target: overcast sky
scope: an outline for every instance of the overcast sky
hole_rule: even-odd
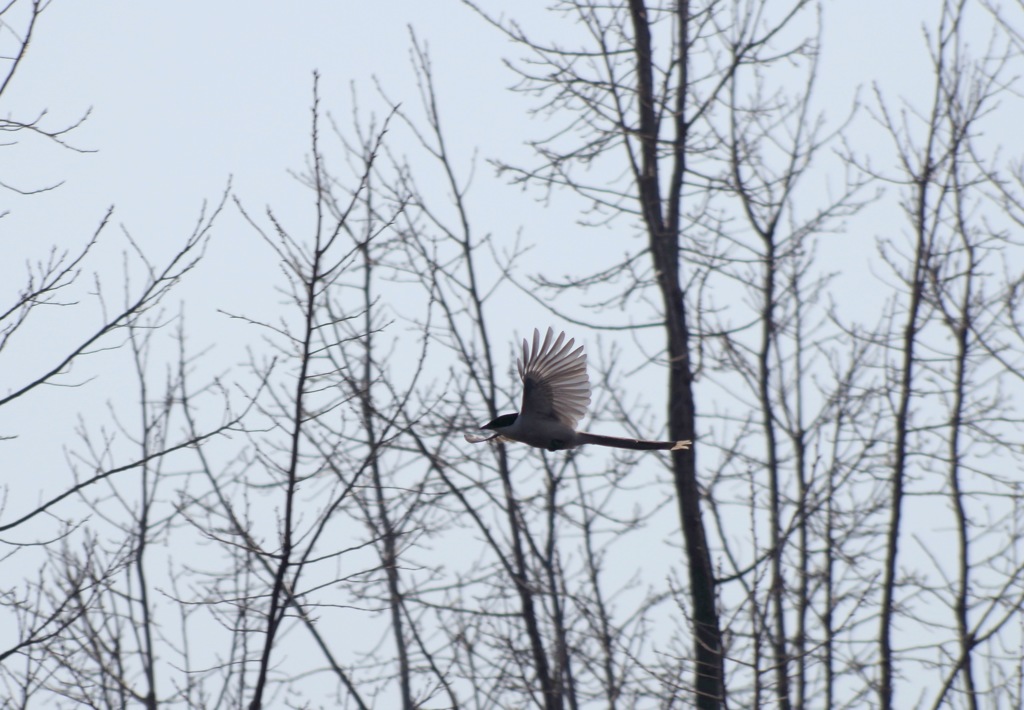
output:
[[[0,181],[24,191],[62,183],[52,191],[26,196],[0,190],[0,282],[0,305],[9,303],[23,282],[26,260],[45,258],[51,246],[72,250],[84,244],[110,206],[115,208],[111,234],[90,264],[111,294],[119,291],[124,228],[155,262],[173,253],[192,230],[204,203],[216,203],[231,179],[232,193],[256,215],[269,205],[297,230],[310,225],[313,195],[288,173],[302,170],[309,154],[312,72],[319,71],[322,106],[346,130],[357,105],[362,118],[388,110],[375,85],[414,114],[420,101],[410,63],[410,27],[429,48],[451,149],[465,176],[475,167],[472,207],[482,229],[495,233],[497,244],[510,245],[517,236],[534,246],[523,272],[567,273],[566,249],[572,249],[572,267],[585,274],[604,248],[625,251],[621,243],[579,225],[580,203],[564,197],[542,204],[536,193],[509,186],[485,161],[494,158],[528,163],[527,141],[547,133],[542,118],[530,117],[531,97],[509,91],[516,77],[501,63],[522,53],[463,5],[452,0],[307,1],[292,3],[240,0],[179,0],[168,2],[54,0],[40,21],[29,54],[3,99],[3,115],[27,121],[46,110],[42,125],[53,130],[89,116],[66,140],[83,154],[26,135],[4,149]],[[817,104],[831,122],[841,121],[858,95],[868,98],[875,89],[898,104],[901,97],[925,106],[934,86],[921,26],[938,3],[830,0],[824,2],[824,33]],[[209,373],[237,367],[262,334],[222,311],[271,320],[281,301],[279,265],[231,205],[216,224],[206,259],[166,304],[173,313],[184,302],[193,352],[212,347],[204,361]],[[40,390],[24,403],[0,409],[0,436],[18,435],[2,444],[4,467],[32,485],[12,487],[10,506],[23,496],[31,501],[69,480],[62,447],[74,446],[77,417],[101,424],[122,385],[130,399],[134,378],[83,364],[68,380],[83,387]],[[821,237],[822,268],[842,270],[835,292],[851,294],[869,321],[884,291],[868,287],[876,237],[905,233],[893,193],[852,221],[844,234]],[[58,311],[40,319],[0,362],[0,390],[6,391],[49,366],[53,357],[100,321],[85,281],[79,293],[86,305],[70,320]],[[492,1],[485,7],[517,6],[515,17],[539,36],[569,42],[574,28],[539,4]],[[564,326],[539,306],[518,299],[497,327],[506,329],[509,345],[536,326]],[[879,156],[892,166],[892,146],[866,113],[849,131],[851,143],[864,157]],[[993,117],[990,141],[1019,156],[1024,145],[1015,111]],[[632,387],[640,399],[663,395],[661,379],[652,389]],[[598,333],[569,329],[594,352]]]
[[[70,144],[93,153],[75,153],[31,137],[5,149],[2,181],[26,191],[64,181],[56,190],[27,197],[4,192],[6,216],[0,225],[4,257],[0,262],[0,280],[7,295],[20,285],[26,259],[42,257],[51,245],[69,249],[83,243],[112,204],[116,230],[123,226],[154,260],[172,252],[193,227],[204,201],[216,202],[231,177],[234,193],[255,213],[268,206],[297,225],[308,224],[312,196],[287,171],[302,169],[308,152],[312,71],[320,71],[323,106],[346,128],[357,96],[362,117],[387,110],[374,86],[375,79],[405,109],[415,110],[419,101],[410,65],[410,27],[429,48],[452,150],[467,175],[476,160],[473,206],[506,245],[518,234],[537,247],[527,269],[544,269],[570,244],[594,244],[577,224],[579,204],[563,198],[541,207],[530,195],[497,179],[485,159],[529,160],[525,142],[546,132],[542,120],[529,117],[530,98],[507,90],[516,81],[501,60],[519,58],[521,52],[460,3],[392,0],[371,3],[315,1],[289,4],[241,1],[120,2],[55,0],[40,20],[28,57],[4,98],[6,114],[25,120],[47,110],[42,124],[52,129],[74,122],[89,111],[88,119],[67,138]],[[919,3],[825,2],[823,56],[817,103],[833,122],[843,118],[858,91],[868,92],[874,84],[889,95],[925,99],[930,91]],[[278,278],[274,259],[232,208],[218,221],[208,255],[197,274],[171,299],[186,301],[193,347],[216,346],[209,356],[215,370],[236,364],[257,334],[218,314],[218,309],[255,315],[272,312],[281,297],[269,286]],[[878,235],[892,229],[896,212],[891,202],[866,215],[841,241],[824,242],[823,253],[857,283]],[[92,324],[81,314],[71,323],[43,320],[5,371],[12,379],[31,375],[45,357]],[[58,416],[67,435],[77,412],[102,406],[112,385],[108,378],[71,396],[64,390],[33,401],[32,412],[45,410],[51,427]],[[574,28],[537,3],[515,16],[540,36],[569,42]],[[553,319],[538,307],[522,303],[508,313],[509,340]],[[109,238],[92,265],[115,287],[124,240]],[[9,445],[32,458],[61,456],[44,429],[37,441],[19,424],[20,441]],[[877,131],[864,119],[850,135],[868,155]],[[8,418],[26,414],[5,409]]]

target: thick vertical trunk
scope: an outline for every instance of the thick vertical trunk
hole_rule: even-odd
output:
[[[690,333],[680,277],[679,221],[681,188],[685,162],[685,123],[682,118],[682,101],[685,94],[688,6],[684,1],[679,8],[681,68],[676,117],[674,161],[666,214],[659,181],[658,127],[653,76],[654,63],[648,14],[643,0],[629,0],[630,14],[635,36],[636,84],[640,157],[635,176],[640,204],[648,233],[653,263],[663,301],[669,359],[669,437],[674,440],[694,438],[695,414],[692,365],[690,359]],[[721,708],[725,697],[722,637],[716,605],[716,585],[707,538],[700,507],[695,450],[673,451],[673,474],[688,565],[694,638],[695,704],[698,708]]]
[[[673,451],[673,472],[682,530],[688,562],[694,637],[696,707],[701,708],[721,708],[725,693],[722,638],[716,603],[716,583],[699,498],[695,449]],[[662,290],[666,305],[670,365],[669,380],[669,436],[674,439],[691,438],[695,430],[695,413],[692,372],[689,351],[689,332],[680,284],[674,277],[678,270],[656,265],[663,273]],[[678,251],[674,244],[671,251]],[[656,262],[660,259],[655,251]]]

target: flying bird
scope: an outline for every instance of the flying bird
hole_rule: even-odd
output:
[[[576,430],[577,424],[583,417],[591,400],[591,392],[583,346],[573,349],[574,339],[565,340],[564,332],[554,338],[553,330],[549,327],[542,344],[538,330],[534,330],[532,345],[523,339],[523,358],[517,359],[518,371],[523,383],[522,411],[501,415],[479,428],[488,434],[466,433],[465,440],[475,443],[496,439],[500,441],[516,441],[551,451],[570,449],[586,444],[637,450],[675,450],[688,449],[692,442],[688,440],[672,441],[651,441],[594,434]]]

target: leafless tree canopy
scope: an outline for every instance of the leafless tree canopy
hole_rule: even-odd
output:
[[[110,211],[72,247],[44,251],[0,297],[0,363],[25,359],[26,333],[55,317],[89,324],[81,337],[34,356],[30,374],[2,380],[0,407],[17,416],[54,388],[77,388],[112,366],[133,396],[83,413],[73,437],[51,432],[66,466],[34,475],[58,482],[30,503],[11,464],[0,501],[0,675],[2,707],[670,708],[1009,708],[1024,705],[1024,500],[1021,482],[1024,369],[1024,170],[989,127],[1002,112],[1020,110],[1024,6],[975,0],[934,0],[916,45],[930,62],[924,103],[866,84],[847,106],[822,107],[819,65],[828,7],[803,0],[597,3],[554,2],[549,24],[534,29],[469,1],[458,11],[515,48],[507,67],[543,122],[521,124],[533,155],[520,163],[482,151],[504,185],[579,209],[579,233],[510,236],[509,215],[494,215],[473,193],[482,166],[452,154],[448,141],[463,128],[437,95],[428,46],[412,31],[409,41],[418,102],[374,84],[375,114],[313,77],[308,158],[294,176],[312,211],[297,223],[281,205],[257,206],[231,188],[202,207],[175,252],[157,262]],[[502,302],[541,304],[589,345],[594,420],[632,435],[695,440],[692,452],[550,453],[507,444],[472,446],[461,433],[497,415],[516,394]],[[228,312],[167,297],[191,277],[228,211],[247,226],[250,243],[277,261],[280,314]],[[23,62],[46,2],[14,0],[1,7],[0,102]],[[188,326],[195,314],[243,324],[258,345],[236,354],[232,371],[210,375]],[[76,150],[72,124],[2,113],[10,140],[40,139]],[[530,245],[546,240],[587,257],[538,273],[525,266]],[[884,202],[897,218],[873,235],[853,233],[857,218]],[[25,197],[60,186],[13,184],[0,172],[0,189]],[[835,256],[869,266],[852,288]],[[125,256],[114,270],[95,253],[111,241]]]

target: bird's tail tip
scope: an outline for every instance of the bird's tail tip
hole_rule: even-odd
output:
[[[675,442],[675,443],[670,450],[674,451],[677,450],[687,450],[691,448],[692,442],[691,440],[683,440]]]

